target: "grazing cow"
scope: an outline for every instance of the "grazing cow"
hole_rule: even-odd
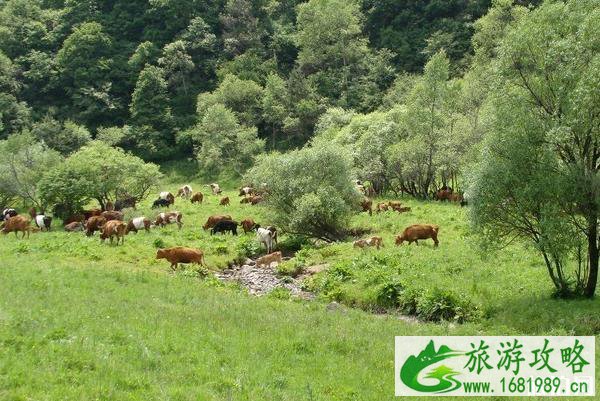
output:
[[[157,226],[163,227],[166,225],[176,223],[181,230],[183,224],[181,220],[182,220],[182,213],[175,211],[170,212],[160,213],[157,217],[154,224]]]
[[[9,219],[9,218],[17,216],[18,214],[16,210],[11,208],[7,208],[2,211],[1,221],[3,221]]]
[[[117,220],[112,220],[107,222],[103,227],[100,236],[101,242],[103,242],[108,238],[110,239],[110,243],[113,244],[114,237],[118,238],[117,239],[117,244],[118,246],[120,241],[124,245],[124,238],[126,234],[126,230],[127,226],[124,222]]]
[[[234,236],[237,236],[237,229],[238,223],[235,222],[230,220],[223,220],[215,224],[211,231],[211,235],[213,235],[219,233],[231,232]]]
[[[126,230],[126,234],[128,234],[132,231],[136,233],[140,230],[144,229],[146,232],[150,232],[150,228],[152,224],[151,220],[145,217],[138,217],[130,220],[127,224]]]
[[[271,232],[273,241],[276,246],[278,245],[278,232],[276,227],[272,226],[268,226],[265,228]]]
[[[243,229],[245,234],[254,230],[259,227],[259,225],[255,223],[254,219],[248,218],[241,221],[240,225]]]
[[[228,206],[230,205],[230,201],[229,197],[225,197],[221,199],[219,204],[222,206]]]
[[[214,195],[218,195],[223,192],[222,191],[220,187],[217,183],[213,183],[208,186],[210,187],[213,194]]]
[[[91,237],[96,231],[100,231],[102,228],[106,223],[106,218],[102,216],[92,216],[91,218],[86,221],[85,226],[86,232],[86,236]]]
[[[45,214],[39,214],[35,216],[34,221],[37,227],[42,231],[44,231],[44,229],[49,232],[51,228],[52,217],[44,215]]]
[[[240,188],[239,195],[240,196],[248,196],[253,195],[254,191],[252,187],[246,186],[247,187]]]
[[[436,192],[434,196],[435,199],[441,201],[450,201],[453,193],[452,189],[447,187],[441,187],[443,188],[437,191]]]
[[[174,204],[175,200],[175,199],[174,195],[170,192],[166,191],[164,191],[159,194],[159,199],[163,199],[169,202],[169,206],[170,205]]]
[[[437,237],[439,229],[439,225],[423,224],[419,224],[415,225],[412,225],[406,228],[401,235],[396,236],[396,245],[401,245],[404,241],[408,241],[409,245],[414,241],[418,246],[418,240],[423,240],[431,238],[434,242],[434,246],[438,246],[439,242]]]
[[[103,216],[106,220],[107,221],[112,221],[114,220],[123,221],[124,217],[124,213],[117,211],[105,211],[100,215]]]
[[[261,196],[252,196],[251,198],[250,196],[250,201],[249,201],[251,205],[256,205],[262,202],[263,201],[263,197]]]
[[[64,228],[65,231],[70,232],[75,232],[82,231],[84,230],[84,226],[82,222],[75,221],[65,225]]]
[[[158,199],[153,202],[152,209],[164,207],[169,207],[171,203],[168,200],[164,199]]]
[[[232,217],[229,215],[214,215],[209,217],[203,227],[204,230],[207,230],[213,227],[219,222],[225,220],[232,220]]]
[[[276,262],[277,264],[281,264],[282,260],[282,254],[280,251],[272,253],[259,258],[256,261],[256,266],[259,267],[263,266],[270,267],[271,267],[272,263]]]
[[[85,210],[82,212],[84,216],[84,220],[88,220],[92,217],[95,216],[99,216],[102,214],[102,210],[100,209],[93,209],[89,210]]]
[[[271,253],[273,249],[273,243],[277,244],[277,230],[273,227],[269,227],[272,229],[259,227],[256,231],[256,236],[262,245],[263,244],[267,249],[267,253]]]
[[[128,196],[117,200],[114,206],[114,210],[119,211],[121,211],[126,208],[131,208],[135,209],[137,201],[135,197]]]
[[[165,259],[171,263],[171,268],[175,271],[179,263],[188,264],[192,263],[202,265],[200,266],[205,266],[204,259],[204,254],[201,250],[183,247],[175,247],[171,248],[161,249],[157,250],[156,259]]]
[[[199,192],[196,192],[191,198],[191,203],[198,203],[202,204],[203,200],[203,194]]]
[[[362,239],[355,241],[354,241],[353,245],[355,248],[376,247],[379,251],[380,247],[384,247],[382,238],[378,236],[374,236],[369,239]]]
[[[189,199],[191,197],[193,190],[192,192],[192,187],[189,185],[185,185],[179,189],[177,195],[179,197],[181,197],[185,199]]]
[[[26,233],[28,238],[29,238],[32,228],[30,225],[31,220],[28,216],[20,215],[15,215],[17,216],[12,216],[7,219],[4,226],[1,231],[5,235],[13,231],[18,239],[18,232],[22,232],[22,239],[24,239]]]
[[[361,202],[361,207],[363,212],[368,212],[370,216],[371,214],[372,216],[372,200],[368,198],[364,198]]]

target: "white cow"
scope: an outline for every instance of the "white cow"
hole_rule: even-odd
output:
[[[268,229],[260,227],[257,230],[257,238],[261,243],[265,245],[267,251],[267,255],[271,253],[273,249],[274,237],[273,232]]]

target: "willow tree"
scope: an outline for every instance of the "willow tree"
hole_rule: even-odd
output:
[[[488,237],[504,243],[520,237],[531,239],[540,252],[559,295],[583,295],[592,298],[596,288],[599,262],[598,221],[600,209],[600,55],[597,50],[600,46],[597,28],[600,24],[600,10],[595,0],[583,0],[575,2],[548,2],[511,25],[498,50],[489,107],[491,133],[473,187],[473,215],[476,223]]]

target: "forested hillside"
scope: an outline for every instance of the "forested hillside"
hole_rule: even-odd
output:
[[[51,146],[66,154],[91,137],[99,137],[134,151],[146,159],[167,160],[177,155],[192,155],[206,136],[213,137],[219,133],[207,132],[211,117],[224,124],[221,130],[266,139],[268,147],[283,149],[303,144],[313,135],[316,121],[331,106],[363,112],[371,112],[394,101],[394,94],[405,89],[406,73],[420,73],[427,59],[443,48],[450,61],[450,74],[456,78],[465,73],[473,55],[471,38],[475,30],[473,22],[488,11],[491,0],[401,0],[312,1],[290,0],[63,0],[0,0],[0,139],[27,129]],[[217,103],[227,107],[211,109]],[[204,124],[204,129],[190,129]]]

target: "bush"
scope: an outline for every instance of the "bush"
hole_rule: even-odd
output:
[[[431,292],[427,292],[423,294],[418,301],[417,310],[417,316],[426,321],[454,321],[461,323],[471,320],[477,316],[478,312],[477,308],[468,300],[463,297],[460,297],[452,293],[435,287]]]
[[[295,277],[302,273],[305,267],[304,263],[297,260],[292,260],[281,263],[277,267],[277,271],[278,275]]]
[[[395,308],[399,306],[400,302],[400,295],[404,292],[404,287],[397,279],[392,279],[384,283],[378,288],[376,297],[377,305],[387,308]]]
[[[350,157],[338,148],[325,143],[319,143],[318,146],[311,146],[284,154],[273,154],[262,157],[248,173],[245,180],[258,187],[265,182],[269,192],[267,199],[268,208],[273,212],[273,222],[288,233],[320,239],[331,242],[343,239],[346,235],[352,213],[357,209],[360,195],[355,189],[352,182]]]

